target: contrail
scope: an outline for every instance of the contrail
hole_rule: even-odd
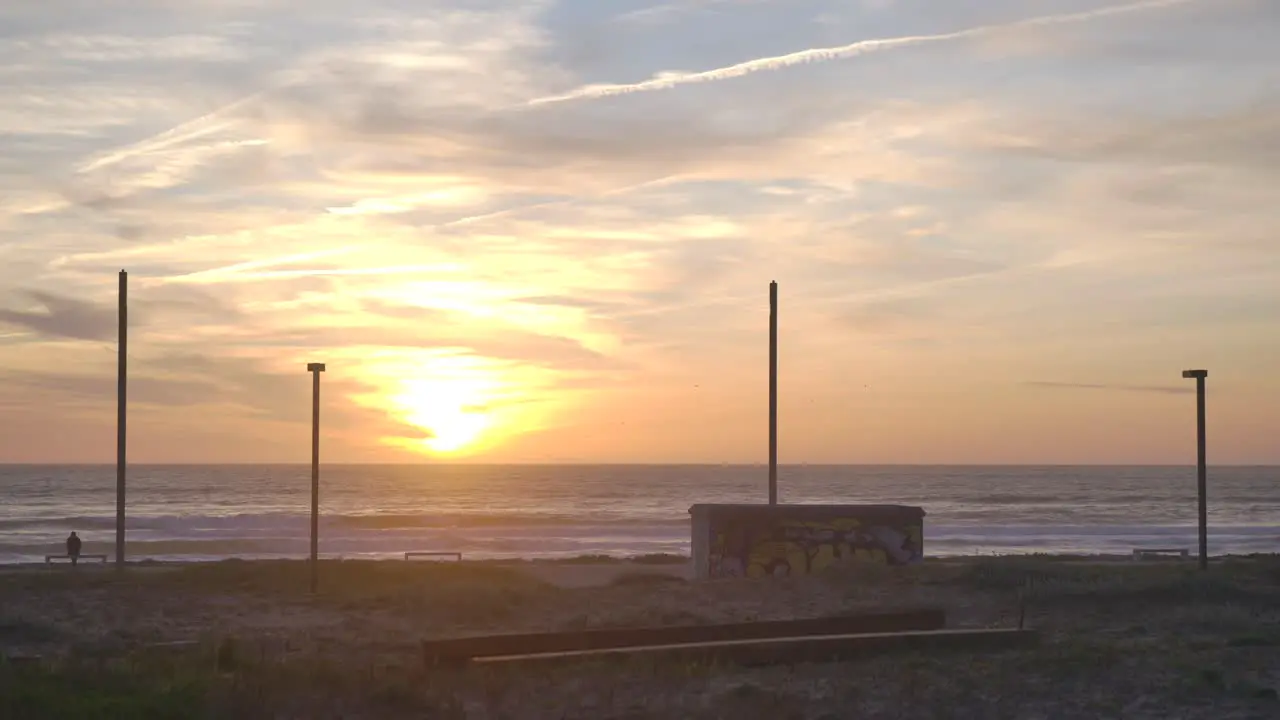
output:
[[[348,253],[356,249],[351,246],[347,246],[318,251],[244,262],[167,278],[166,282],[208,282],[241,274],[245,271],[257,270],[319,259]]]
[[[720,68],[695,73],[663,72],[645,81],[629,84],[597,84],[583,86],[564,94],[537,98],[527,102],[530,106],[666,89],[682,85],[710,82],[740,77],[762,71],[775,70],[803,64],[850,58],[896,48],[914,45],[970,38],[1020,28],[1083,22],[1101,18],[1187,4],[1200,0],[1146,0],[1141,2],[1080,12],[1039,17],[1002,24],[983,26],[947,33],[864,40],[842,46],[808,49],[784,55],[756,59]]]
[[[246,96],[210,112],[182,123],[168,130],[125,147],[117,149],[77,168],[77,172],[86,173],[118,163],[129,158],[163,149],[170,146],[218,132],[232,126],[237,120],[222,120],[228,115],[265,95],[263,90]]]

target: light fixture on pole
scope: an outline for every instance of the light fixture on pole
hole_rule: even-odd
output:
[[[310,535],[310,591],[314,594],[317,590],[318,550],[319,442],[319,419],[320,375],[326,368],[325,363],[308,363],[307,370],[312,373],[313,380],[312,387],[313,392],[312,403],[312,452],[311,475],[311,512]]]
[[[1197,471],[1198,493],[1199,543],[1199,566],[1201,570],[1206,570],[1208,566],[1207,525],[1207,473],[1206,450],[1206,387],[1207,369],[1182,371],[1183,379],[1196,379],[1197,409]]]

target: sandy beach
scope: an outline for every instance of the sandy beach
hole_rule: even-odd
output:
[[[74,698],[148,709],[137,717],[337,718],[833,718],[837,717],[978,718],[1255,718],[1280,714],[1280,561],[1264,558],[1219,561],[1204,575],[1191,563],[991,558],[929,562],[909,568],[845,567],[807,578],[689,582],[687,565],[615,562],[547,563],[325,562],[320,569],[320,594],[309,595],[305,562],[229,562],[130,568],[122,575],[100,566],[0,570],[0,647],[10,660],[3,666],[0,711],[17,718],[38,708],[50,717],[100,717],[74,705]],[[557,629],[695,624],[745,620],[819,617],[861,609],[946,608],[949,627],[1007,627],[1017,624],[1020,592],[1028,597],[1026,623],[1044,634],[1040,648],[995,653],[927,655],[897,653],[856,662],[753,668],[595,662],[543,669],[427,670],[419,657],[418,642],[425,638]]]

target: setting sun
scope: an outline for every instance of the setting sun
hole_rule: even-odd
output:
[[[357,375],[375,390],[350,397],[353,402],[385,414],[400,430],[380,438],[380,443],[425,455],[463,457],[481,454],[517,436],[545,428],[551,416],[566,413],[572,393],[561,392],[554,396],[547,395],[559,376],[536,366],[478,356],[456,348],[418,349],[364,348],[350,354],[347,360],[358,367]]]
[[[367,358],[360,373],[381,387],[381,391],[361,398],[361,403],[381,410],[411,431],[405,436],[383,438],[384,443],[423,453],[445,455],[462,455],[469,454],[500,439],[501,435],[519,431],[495,413],[495,405],[516,390],[506,368],[495,362],[453,349],[410,351],[384,349]]]
[[[402,419],[408,423],[421,428],[431,434],[420,443],[431,451],[443,454],[464,452],[480,440],[493,423],[485,405],[492,391],[491,384],[480,378],[452,378],[443,380],[429,379],[405,381],[403,392],[390,398],[391,404],[403,410]]]

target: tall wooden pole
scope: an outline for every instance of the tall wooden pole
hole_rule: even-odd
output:
[[[1208,565],[1207,518],[1207,479],[1206,426],[1206,377],[1197,377],[1197,436],[1198,458],[1197,472],[1198,482],[1199,548],[1200,556],[1200,570],[1206,570]]]
[[[117,390],[117,439],[116,496],[116,568],[123,571],[125,561],[126,517],[126,510],[127,390],[127,342],[128,338],[127,299],[127,272],[122,269],[119,273],[118,300],[118,367]]]
[[[1189,370],[1183,372],[1183,378],[1194,378],[1196,382],[1197,406],[1197,476],[1198,498],[1199,541],[1199,568],[1204,571],[1208,569],[1207,494],[1206,420],[1206,386],[1207,370]]]
[[[319,427],[320,375],[325,369],[324,363],[309,363],[307,368],[313,375],[312,430],[311,497],[310,546],[310,590],[313,594],[317,591],[318,566],[319,460]]]
[[[771,281],[770,286],[770,335],[769,358],[769,505],[777,505],[777,362],[778,328],[778,289],[776,281]]]

